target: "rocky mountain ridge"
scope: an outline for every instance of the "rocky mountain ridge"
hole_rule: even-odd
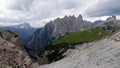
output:
[[[90,21],[83,20],[82,16],[80,15],[77,17],[76,18],[73,14],[73,16],[66,16],[63,18],[58,18],[53,21],[51,21],[48,23],[42,28],[38,29],[32,37],[30,41],[27,46],[27,49],[29,50],[27,50],[30,56],[32,56],[35,60],[39,58],[40,60],[41,61],[37,61],[41,63],[39,64],[44,63],[41,59],[42,59],[44,59],[37,56],[37,55],[41,53],[40,52],[44,51],[44,48],[53,41],[54,41],[59,38],[64,36],[65,35],[75,32],[87,30],[91,28],[95,28],[105,30],[115,30],[113,29],[117,27],[118,28],[117,26],[120,26],[115,24],[117,23],[118,24],[120,23],[118,22],[120,21],[116,20],[116,16],[109,17],[106,21],[98,20],[93,23],[89,22]],[[44,58],[45,61],[47,59],[45,58]]]
[[[76,18],[73,16],[71,17],[69,18],[71,18],[69,22],[66,23],[66,26],[65,24],[65,20],[64,22],[60,22],[60,23],[58,22],[62,19],[59,19],[59,18],[54,21],[56,22],[52,22],[52,21],[49,23],[48,24],[50,25],[46,25],[44,28],[46,27],[48,29],[45,33],[44,31],[44,34],[42,35],[40,34],[42,30],[41,28],[40,33],[38,30],[38,33],[36,33],[37,38],[33,38],[36,39],[31,41],[36,41],[37,42],[34,44],[38,44],[36,43],[39,42],[39,45],[36,47],[40,47],[40,45],[43,49],[44,47],[43,48],[42,44],[39,40],[43,41],[45,41],[39,38],[41,37],[44,39],[48,38],[48,37],[52,37],[52,36],[56,38],[52,41],[56,40],[57,36],[58,36],[58,38],[63,36],[67,34],[69,34],[73,32],[75,32],[86,30],[86,29],[83,29],[83,25],[85,28],[86,26],[85,22],[89,23],[89,21],[85,21],[82,19],[82,15],[81,17],[80,15],[76,21],[75,19],[75,23],[72,23],[74,20],[72,20]],[[109,30],[115,32],[113,31],[119,30],[120,23],[119,25],[120,21],[116,19],[116,16],[112,16],[108,18],[107,17],[106,21],[100,21],[102,20],[97,21],[96,20],[94,24],[90,24],[89,27],[87,25],[88,28],[87,29],[92,28],[101,29],[107,31]],[[48,63],[44,61],[49,61],[47,57],[46,59],[46,54],[47,56],[49,52],[45,51],[44,52],[44,53],[39,56],[43,56],[44,57],[40,57],[36,56],[37,60],[37,61],[39,64],[43,64]],[[36,53],[38,55],[39,52],[36,52],[37,50],[37,48],[35,52],[33,52],[30,53],[31,55],[34,55],[32,54],[31,54],[31,53],[33,53],[35,54]],[[63,19],[64,20],[69,19],[66,15]],[[68,31],[68,33],[66,33],[65,34],[64,29],[63,32],[60,32],[65,28],[65,31]],[[49,29],[52,28],[53,26],[52,24],[56,25],[57,27],[54,26],[55,27],[53,29]],[[50,32],[48,31],[51,31],[50,34],[48,34],[46,35],[46,32]],[[63,33],[64,34],[60,36],[57,35],[61,34]],[[47,41],[49,45],[50,42],[51,41]],[[61,25],[60,27],[61,23],[63,23],[62,27]],[[70,24],[70,23],[71,22],[72,26],[68,24]],[[66,28],[70,27],[69,29],[66,29]],[[43,38],[43,35],[44,35],[46,36]],[[33,46],[33,48],[35,47],[37,46]],[[78,31],[76,29],[77,29],[78,27]],[[42,31],[46,30],[45,28],[44,30]],[[75,27],[73,26],[77,26]],[[71,27],[74,27],[74,28],[73,28]],[[73,29],[75,28],[77,28],[75,29]],[[39,41],[37,41],[35,40],[37,40]],[[77,21],[77,24],[76,22]],[[72,32],[69,32],[70,31]],[[38,34],[40,35],[37,35]],[[46,44],[47,46],[47,43]]]
[[[33,48],[36,50],[41,50],[42,49],[48,44],[52,41],[53,41],[67,34],[69,34],[73,32],[76,32],[85,30],[90,28],[94,26],[93,25],[91,22],[83,20],[82,16],[80,15],[77,17],[76,18],[73,14],[73,16],[66,16],[63,18],[58,18],[53,21],[51,21],[44,26],[44,27],[39,30],[39,32],[36,32],[35,35],[34,34],[31,40],[28,44],[27,46],[32,49]]]
[[[104,22],[97,25],[96,27],[100,29],[107,30],[111,30],[115,31],[119,29],[120,29],[120,21],[116,19],[116,16],[111,16],[107,18],[105,22],[104,20]]]

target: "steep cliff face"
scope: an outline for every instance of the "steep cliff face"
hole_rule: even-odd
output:
[[[2,30],[0,30],[0,68],[32,68],[32,67],[31,63],[32,64],[31,60],[23,48],[23,43],[21,37],[20,38],[19,34],[13,32]]]
[[[66,16],[63,18],[62,19],[58,18],[53,21],[52,21],[45,25],[45,27],[44,27],[37,32],[37,35],[36,33],[34,37],[33,35],[33,37],[30,42],[29,42],[27,46],[32,49],[34,48],[36,50],[41,50],[42,49],[48,44],[52,41],[53,41],[65,35],[73,32],[82,31],[86,29],[89,29],[92,24],[92,23],[84,21],[83,20],[82,16],[80,14],[77,18],[74,16],[68,16],[70,17]]]

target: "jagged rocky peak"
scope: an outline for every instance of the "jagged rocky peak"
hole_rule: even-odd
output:
[[[29,42],[27,46],[31,48],[34,48],[36,51],[36,49],[40,50],[40,48],[44,48],[46,45],[52,41],[57,39],[65,35],[70,33],[79,31],[87,29],[92,26],[90,25],[89,25],[86,23],[88,22],[84,23],[85,21],[83,21],[82,15],[80,15],[77,17],[76,18],[73,14],[73,16],[66,16],[62,18],[58,18],[54,20],[47,23],[39,32],[35,34],[37,36],[33,36],[33,37],[30,42]]]
[[[78,23],[80,26],[80,23],[82,27],[84,24],[82,15],[80,15],[76,18],[75,23]]]
[[[110,17],[105,20],[107,21],[115,21],[116,20],[116,16],[114,15],[112,16],[110,16]]]
[[[66,17],[65,15],[63,19],[68,19],[68,18],[67,14]]]
[[[32,61],[31,60],[25,51],[23,47],[23,43],[21,38],[20,38],[19,34],[16,34],[18,33],[2,30],[0,30],[0,68],[32,68]]]
[[[79,15],[78,18],[79,19],[83,20],[83,19],[82,15]]]
[[[111,17],[116,20],[116,16],[114,15]]]
[[[68,16],[71,18],[75,18],[74,19],[76,18],[75,15],[70,16],[72,15]]]
[[[118,24],[116,17],[117,16],[112,15],[114,16],[110,16],[110,17],[106,19],[106,23],[107,22],[116,26],[117,26],[117,22]]]

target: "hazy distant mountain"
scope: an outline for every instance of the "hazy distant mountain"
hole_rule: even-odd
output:
[[[24,24],[14,25],[9,27],[20,28],[27,28],[25,29],[33,28],[29,25],[31,24],[26,23],[22,23]]]
[[[0,29],[9,30],[14,32],[18,32],[22,37],[25,44],[27,43],[30,37],[36,30],[37,29],[32,27],[27,23],[23,23],[23,24],[11,26],[0,27]]]
[[[37,50],[41,50],[42,49],[48,44],[52,41],[53,41],[67,34],[69,34],[73,32],[76,32],[85,30],[91,28],[93,25],[94,24],[88,21],[84,21],[81,15],[80,15],[77,17],[76,18],[73,14],[73,16],[66,16],[63,18],[58,18],[53,21],[51,21],[48,23],[42,28],[36,31],[38,32],[35,32],[35,36],[34,34],[31,40],[28,44],[27,46],[30,48]]]
[[[93,26],[99,25],[100,24],[104,22],[103,20],[97,20],[93,22]]]

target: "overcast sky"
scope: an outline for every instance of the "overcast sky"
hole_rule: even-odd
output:
[[[45,25],[48,21],[54,19],[58,17],[62,17],[66,15],[74,15],[78,16],[80,14],[85,18],[83,19],[91,20],[100,19],[104,19],[109,16],[114,15],[120,15],[120,0],[0,0],[0,25],[12,25],[26,22],[31,24],[32,26],[37,27],[41,27]]]

